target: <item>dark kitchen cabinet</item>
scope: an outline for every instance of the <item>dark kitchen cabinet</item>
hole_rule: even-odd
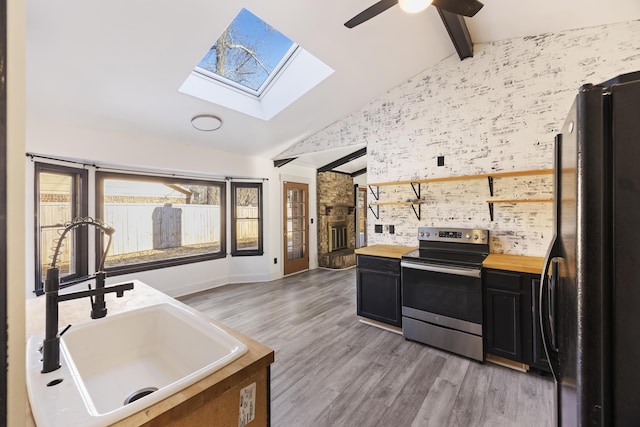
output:
[[[528,363],[531,350],[531,289],[526,280],[526,276],[520,273],[494,270],[485,270],[485,351],[492,354],[522,363]]]
[[[357,255],[357,315],[398,327],[402,326],[401,303],[401,290],[400,259],[395,259],[375,256]]]
[[[485,346],[486,352],[528,365],[541,370],[550,371],[542,343],[538,306],[540,287],[540,279],[538,275],[509,271],[487,269],[484,276],[485,318]]]

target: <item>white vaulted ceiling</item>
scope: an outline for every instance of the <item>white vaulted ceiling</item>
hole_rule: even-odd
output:
[[[290,145],[338,120],[367,102],[456,52],[436,11],[432,8],[415,15],[405,14],[396,6],[354,29],[346,29],[342,24],[376,0],[248,0],[244,1],[214,0],[155,1],[149,0],[113,0],[106,2],[91,0],[27,0],[27,123],[55,122],[148,138],[157,138],[237,153],[272,157]],[[177,92],[179,88],[199,60],[243,6],[266,21],[331,67],[335,72],[271,120],[265,121]],[[538,0],[534,1],[486,0],[484,8],[467,22],[473,41],[478,43],[630,20],[640,18],[640,0]],[[195,131],[189,122],[192,116],[209,112],[222,118],[224,126],[216,132]]]

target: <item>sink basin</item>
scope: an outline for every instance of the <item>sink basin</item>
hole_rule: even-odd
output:
[[[162,303],[109,316],[71,327],[61,338],[60,369],[46,374],[41,373],[41,355],[38,350],[44,337],[36,336],[29,339],[27,351],[27,386],[33,414],[38,426],[67,426],[71,425],[98,426],[107,425],[141,410],[173,394],[210,374],[236,359],[246,352],[246,346],[196,312],[176,304]]]

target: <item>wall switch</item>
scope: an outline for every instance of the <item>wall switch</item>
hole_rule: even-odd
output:
[[[393,225],[389,225],[388,228],[388,230],[390,234],[394,234],[395,232],[395,226]]]
[[[444,166],[444,156],[438,156],[437,161],[437,166]]]
[[[273,261],[274,264],[277,264],[277,258],[274,258]]]
[[[379,224],[374,225],[375,233],[382,233],[383,231],[383,225]]]
[[[310,220],[311,225],[312,224],[314,223],[314,219],[312,217]]]

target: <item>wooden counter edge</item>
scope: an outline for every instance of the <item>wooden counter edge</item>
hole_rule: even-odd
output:
[[[416,247],[405,246],[397,245],[387,245],[377,244],[356,249],[355,252],[356,255],[362,255],[375,256],[400,259],[403,255],[418,248]]]
[[[536,274],[541,274],[542,272],[544,262],[544,258],[540,257],[523,256],[519,255],[503,254],[489,254],[485,259],[483,263],[483,268],[495,269]]]

